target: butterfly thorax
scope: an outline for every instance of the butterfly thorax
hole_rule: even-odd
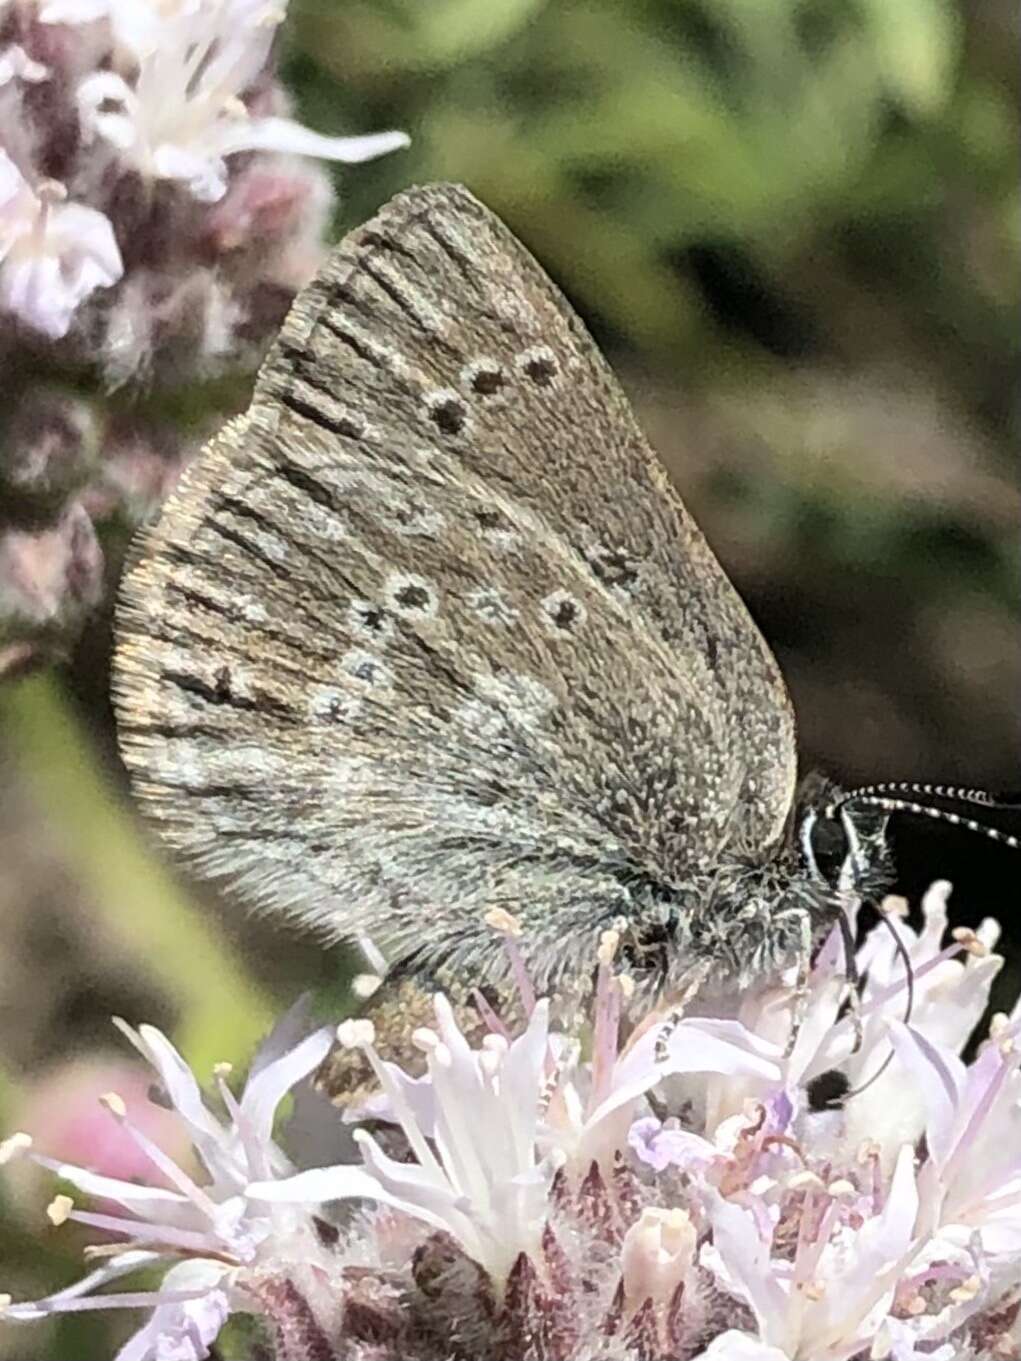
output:
[[[635,983],[635,998],[641,1006],[691,993],[696,987],[702,995],[736,993],[793,969],[804,969],[816,949],[855,901],[877,902],[892,882],[893,871],[884,815],[859,816],[851,832],[855,846],[848,844],[849,829],[823,813],[840,791],[829,781],[813,774],[802,784],[782,840],[764,854],[721,856],[712,869],[695,872],[671,886],[638,879],[629,884],[630,909],[622,916],[619,958]]]

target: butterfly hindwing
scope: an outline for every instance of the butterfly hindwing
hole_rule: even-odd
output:
[[[218,435],[181,482],[123,590],[116,683],[123,748],[139,794],[179,849],[259,902],[346,933],[367,930],[401,953],[428,943],[438,954],[473,947],[485,908],[499,902],[556,939],[626,914],[634,884],[677,886],[714,863],[723,847],[759,851],[780,836],[794,788],[792,713],[773,658],[638,430],[625,398],[577,317],[511,233],[463,188],[435,186],[404,193],[343,242],[297,302],[259,377],[250,412]]]

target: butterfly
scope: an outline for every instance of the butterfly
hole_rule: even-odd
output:
[[[297,301],[260,372],[249,411],[223,429],[196,460],[137,549],[121,591],[114,684],[121,745],[138,798],[177,851],[202,873],[225,880],[250,903],[336,938],[359,938],[383,951],[391,979],[429,986],[500,984],[508,964],[487,917],[500,907],[519,923],[519,947],[538,990],[567,993],[591,973],[600,933],[614,928],[639,1001],[698,988],[731,992],[808,963],[814,943],[842,917],[849,893],[880,888],[890,877],[885,821],[917,786],[879,786],[848,796],[813,777],[798,787],[794,712],[774,657],[640,431],[620,386],[571,307],[513,234],[463,187],[439,184],[405,191],[341,242]]]

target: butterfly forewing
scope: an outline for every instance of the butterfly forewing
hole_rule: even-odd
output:
[[[436,185],[403,194],[341,244],[295,306],[259,377],[251,410],[212,441],[168,504],[123,592],[116,682],[123,748],[140,795],[180,849],[263,904],[346,933],[369,930],[399,954],[423,946],[447,958],[482,938],[484,909],[500,903],[556,939],[627,913],[635,884],[676,888],[717,862],[723,849],[759,854],[780,836],[795,784],[793,719],[782,681],[768,649],[644,441],[617,383],[570,307],[508,230],[463,188]]]

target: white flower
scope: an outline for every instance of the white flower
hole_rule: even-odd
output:
[[[371,1029],[366,1022],[345,1023],[340,1032],[343,1042],[364,1047],[417,1161],[409,1164],[390,1159],[367,1131],[356,1131],[366,1168],[342,1165],[308,1170],[290,1178],[249,1186],[247,1194],[252,1199],[317,1204],[350,1197],[370,1197],[451,1234],[496,1281],[504,1280],[520,1254],[536,1254],[548,1210],[548,1194],[561,1159],[554,1154],[541,1158],[537,1148],[539,1109],[548,1052],[548,1003],[537,1003],[524,1033],[510,1044],[500,1035],[488,1035],[479,1049],[472,1049],[460,1030],[447,1000],[440,994],[434,999],[438,1031],[418,1030],[415,1037],[427,1053],[428,1077],[418,1082],[375,1054]]]
[[[616,932],[601,937],[589,1052],[549,1027],[549,1003],[536,1002],[511,930],[506,946],[528,1025],[517,1037],[486,1004],[479,1007],[491,1033],[473,1047],[442,995],[435,1000],[436,1025],[410,1037],[426,1055],[426,1075],[414,1078],[378,1055],[370,1022],[349,1020],[338,1032],[343,1044],[362,1048],[383,1089],[361,1112],[400,1126],[406,1157],[390,1156],[366,1130],[355,1132],[364,1162],[293,1173],[268,1136],[272,1108],[289,1082],[325,1052],[322,1034],[254,1073],[239,1104],[225,1091],[228,1125],[212,1115],[180,1060],[156,1031],[132,1036],[156,1065],[209,1173],[201,1188],[154,1149],[167,1189],[134,1186],[44,1162],[90,1193],[119,1200],[126,1213],[83,1213],[60,1195],[50,1208],[54,1222],[70,1217],[131,1238],[112,1262],[60,1296],[8,1308],[20,1320],[93,1304],[155,1303],[156,1309],[119,1361],[200,1361],[229,1312],[263,1312],[278,1340],[280,1361],[346,1354],[398,1361],[539,1353],[579,1361],[592,1355],[691,1356],[703,1361],[967,1361],[1016,1352],[1021,1235],[1021,1017],[998,1017],[975,1061],[967,1066],[944,1044],[903,1021],[904,981],[884,955],[871,976],[863,1017],[867,1047],[892,1049],[910,1103],[923,1111],[918,1134],[888,1159],[875,1141],[858,1142],[847,1109],[813,1110],[808,1074],[851,1059],[854,1023],[840,1012],[843,983],[839,950],[831,940],[815,962],[801,1035],[787,1046],[794,988],[764,990],[745,1000],[741,1018],[646,1016],[623,1049],[618,1039],[627,980],[613,972]],[[962,1044],[990,970],[970,937],[941,950],[938,894],[914,962],[923,1022]],[[172,1254],[178,1260],[155,1295],[93,1295],[99,1285]],[[383,1208],[356,1212],[328,1250],[311,1207],[341,1200],[370,1200]],[[293,1284],[317,1332],[288,1345],[279,1310]],[[978,962],[943,968],[963,943]],[[666,1100],[674,1111],[665,1121],[647,1112]],[[430,1318],[423,1350],[418,1346],[423,1307]],[[866,938],[865,958],[885,954]]]
[[[39,12],[40,21],[44,23],[86,23],[109,17],[111,9],[111,0],[43,0]],[[144,8],[147,0],[139,0],[139,8]]]
[[[555,1036],[552,1045],[556,1063],[556,1082],[552,1089],[541,1136],[546,1145],[562,1149],[568,1164],[584,1174],[593,1161],[608,1169],[617,1151],[628,1142],[637,1104],[644,1095],[666,1078],[693,1074],[724,1075],[727,1081],[746,1079],[760,1084],[779,1081],[778,1051],[749,1033],[739,1022],[708,1018],[680,1019],[651,1016],[621,1050],[618,1034],[626,981],[613,974],[612,965],[619,938],[617,931],[606,931],[600,939],[592,1052],[588,1061],[581,1063],[580,1046]]]
[[[712,1193],[706,1204],[713,1228],[713,1245],[702,1257],[724,1287],[738,1293],[755,1314],[761,1344],[776,1348],[791,1361],[846,1361],[870,1344],[892,1303],[900,1277],[918,1249],[915,1233],[918,1205],[913,1150],[907,1145],[901,1152],[882,1207],[873,1215],[863,1215],[860,1198],[851,1208],[841,1198],[824,1193],[803,1211],[794,1257],[773,1255],[770,1220]]]
[[[766,1345],[744,1333],[732,1329],[716,1337],[705,1351],[699,1354],[694,1361],[789,1361],[787,1354],[776,1347]]]
[[[124,272],[121,257],[109,220],[97,210],[66,201],[64,186],[47,180],[34,192],[11,158],[0,149],[0,306],[54,340],[66,335],[78,306],[97,288],[114,284]]]
[[[275,1108],[291,1087],[315,1069],[328,1051],[332,1039],[329,1029],[317,1031],[280,1056],[273,1053],[277,1034],[291,1023],[287,1017],[267,1043],[268,1060],[254,1070],[237,1102],[221,1076],[220,1091],[229,1117],[225,1122],[207,1107],[195,1078],[171,1043],[155,1027],[141,1026],[137,1032],[122,1023],[120,1028],[157,1071],[164,1092],[187,1129],[208,1178],[199,1184],[128,1120],[119,1097],[106,1098],[107,1106],[145,1152],[167,1185],[151,1187],[104,1176],[39,1155],[30,1155],[64,1181],[122,1212],[79,1210],[68,1197],[58,1196],[50,1210],[54,1223],[70,1219],[129,1240],[126,1247],[75,1286],[38,1301],[5,1305],[4,1318],[26,1322],[73,1309],[153,1306],[153,1314],[120,1352],[116,1361],[196,1361],[204,1356],[233,1306],[236,1288],[261,1265],[293,1262],[302,1268],[315,1262],[320,1249],[311,1223],[303,1212],[288,1204],[268,1206],[245,1197],[250,1182],[288,1174],[292,1167],[270,1137]],[[157,1291],[95,1295],[97,1288],[145,1266],[172,1262]],[[6,1152],[24,1149],[31,1141],[23,1135],[7,1141]]]
[[[107,10],[115,36],[132,59],[129,71],[102,70],[87,77],[78,86],[78,104],[85,137],[101,137],[147,179],[181,181],[199,201],[218,201],[227,189],[227,158],[242,151],[272,151],[350,162],[367,160],[408,145],[408,138],[397,131],[358,137],[324,137],[285,117],[251,115],[243,98],[265,66],[276,27],[284,15],[284,7],[247,0],[180,0],[160,6],[132,0],[109,0]],[[45,13],[67,16],[77,8],[81,15],[93,16],[96,6],[53,2]]]
[[[855,1016],[843,1006],[847,990],[841,936],[835,930],[820,951],[809,977],[798,1031],[792,1046],[789,1040],[797,999],[793,986],[756,990],[743,999],[737,1015],[744,1028],[743,1043],[764,1059],[772,1059],[781,1076],[771,1080],[748,1074],[743,1081],[721,1069],[705,1083],[705,1127],[710,1134],[728,1119],[741,1117],[749,1099],[768,1103],[785,1094],[790,1103],[790,1125],[804,1120],[808,1084],[828,1070],[842,1074],[851,1089],[864,1088],[842,1110],[842,1138],[853,1147],[866,1139],[879,1146],[885,1167],[891,1168],[902,1145],[920,1137],[925,1117],[921,1095],[898,1050],[891,1054],[891,1028],[905,1016],[910,988],[903,959],[890,930],[879,924],[867,934],[855,963],[864,980],[857,1007],[861,1030],[856,1036]],[[1004,961],[989,951],[1000,933],[996,922],[984,922],[977,933],[961,932],[945,947],[949,885],[940,881],[923,898],[924,928],[920,935],[891,912],[887,918],[911,963],[911,1027],[954,1048],[962,1048],[986,1008],[991,984]]]
[[[919,1177],[925,1222],[940,1238],[964,1246],[977,1234],[984,1252],[992,1256],[1021,1254],[1021,1024],[1000,1023],[973,1063],[967,1066],[950,1050],[930,1040],[913,1027],[894,1026],[893,1039],[900,1057],[919,1085],[926,1108],[925,1138],[928,1156]]]
[[[960,939],[944,947],[948,924],[947,903],[951,885],[940,880],[922,898],[923,930],[917,934],[906,922],[891,913],[887,918],[910,960],[914,975],[910,1025],[915,1032],[950,1050],[962,1050],[985,1011],[992,983],[1002,966],[1003,958],[991,952],[1000,934],[996,922],[984,921],[976,933],[959,932]],[[864,1042],[857,1053],[850,1054],[840,1066],[852,1088],[865,1087],[890,1057],[891,1027],[903,1020],[906,991],[905,964],[889,930],[873,929],[864,942],[857,961],[859,973],[867,976],[861,997]],[[853,1140],[868,1138],[882,1144],[888,1166],[902,1142],[918,1139],[925,1118],[922,1097],[912,1073],[905,1067],[899,1049],[880,1076],[847,1107],[847,1136]]]

